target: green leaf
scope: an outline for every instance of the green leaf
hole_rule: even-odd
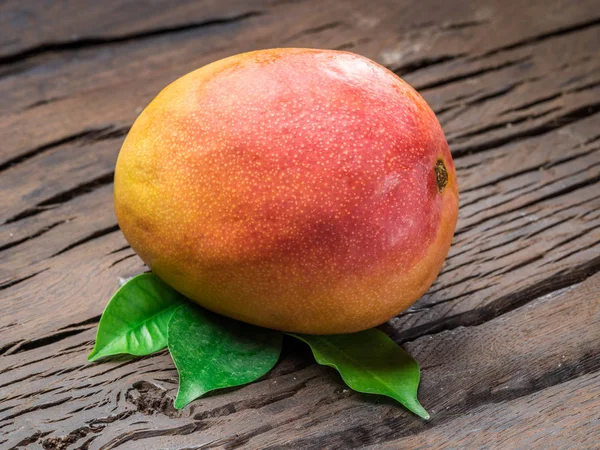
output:
[[[133,277],[117,291],[106,306],[99,323],[95,345],[87,360],[93,361],[106,356],[124,353],[135,355],[146,355],[157,351],[167,346],[167,326],[172,313],[186,300],[183,296],[152,274],[148,273]]]
[[[229,319],[189,305],[185,305],[178,308],[172,316],[168,326],[168,347],[179,374],[179,389],[174,406],[179,409],[211,390],[242,385],[254,381],[268,372],[276,363],[280,355],[282,343],[282,332],[257,327]]]
[[[310,345],[317,363],[335,368],[340,373],[345,383],[354,390],[364,393],[385,395],[398,401],[415,414],[425,419],[430,419],[429,414],[420,404],[417,398],[417,391],[420,379],[420,373],[418,364],[411,356],[398,346],[384,333],[375,329],[371,329],[357,333],[325,336],[289,334]]]

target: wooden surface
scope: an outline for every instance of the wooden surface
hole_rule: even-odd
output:
[[[0,6],[0,449],[229,449],[242,448],[339,449],[458,448],[585,449],[600,448],[600,190],[600,0],[491,0],[486,2],[425,0],[300,0],[70,1],[6,0]],[[193,402],[181,412],[172,407],[178,376],[167,353],[138,359],[120,358],[100,364],[86,363],[101,310],[122,279],[146,270],[119,232],[112,208],[112,178],[115,160],[124,136],[138,113],[165,85],[187,72],[219,58],[244,51],[277,46],[337,48],[360,53],[389,67],[420,91],[439,116],[454,155],[461,192],[460,218],[452,249],[440,277],[421,301],[381,327],[415,356],[423,368],[420,398],[433,417],[426,423],[390,401],[348,391],[334,371],[314,364],[307,349],[289,340],[277,368],[258,383]]]

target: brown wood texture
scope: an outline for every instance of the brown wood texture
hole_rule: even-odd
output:
[[[409,0],[134,1],[130,0],[40,2],[32,0],[6,1],[0,8],[0,448],[63,449],[403,448],[600,449],[600,202],[600,0],[467,1]],[[438,280],[416,305],[380,327],[414,355],[422,367],[421,398],[433,419],[425,423],[389,400],[348,391],[334,371],[314,364],[307,349],[289,340],[276,370],[257,383],[196,401],[179,412],[172,407],[178,376],[167,353],[136,359],[123,357],[99,364],[86,363],[99,317],[119,281],[146,269],[119,232],[112,208],[112,177],[118,149],[137,114],[165,85],[189,71],[217,59],[243,51],[280,46],[335,48],[357,52],[386,65],[418,89],[437,113],[453,151],[461,192],[459,222],[452,249]]]

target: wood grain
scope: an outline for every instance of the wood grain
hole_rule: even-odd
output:
[[[51,2],[43,8],[32,0],[0,4],[0,63],[0,368],[0,448],[67,449],[316,448],[596,448],[592,437],[598,434],[598,370],[600,366],[600,103],[600,3],[596,0],[453,2],[401,0],[318,2],[311,0],[168,2],[163,1]],[[316,366],[304,346],[286,340],[286,352],[274,372],[256,384],[196,401],[180,412],[172,408],[178,378],[167,353],[140,359],[119,358],[104,364],[86,364],[100,313],[121,280],[146,270],[119,233],[112,207],[112,175],[117,152],[135,117],[160,89],[179,76],[202,65],[234,53],[273,46],[319,47],[351,50],[379,61],[417,87],[440,118],[455,158],[462,193],[459,222],[451,253],[438,279],[422,300],[381,327],[418,359],[424,369],[420,396],[434,420],[422,422],[389,401],[347,391],[333,370]]]
[[[556,449],[591,449],[597,447],[597,437],[600,432],[600,421],[596,412],[600,407],[600,374],[594,373],[563,383],[515,400],[489,405],[476,409],[462,419],[456,420],[413,437],[368,447],[372,449],[386,449],[409,448],[417,450],[426,449],[444,449],[448,450],[468,448],[519,448],[551,450]]]
[[[9,62],[30,57],[43,52],[64,50],[84,46],[102,45],[108,42],[131,40],[216,23],[234,20],[238,17],[258,12],[264,6],[261,1],[202,1],[201,9],[194,0],[173,2],[163,1],[159,2],[146,0],[140,1],[127,0],[123,1],[101,2],[88,1],[84,4],[76,0],[50,2],[41,8],[38,1],[16,1],[10,0],[2,3],[0,10],[0,26],[6,34],[6,39],[0,40],[0,62]],[[62,19],[59,27],[55,22],[56,18]],[[73,14],[84,9],[86,14]]]
[[[586,374],[596,374],[600,367],[600,276],[596,275],[582,283],[534,300],[526,306],[480,325],[423,337],[405,346],[422,364],[421,398],[434,417],[427,424],[384,398],[372,398],[346,390],[338,376],[330,369],[309,364],[307,350],[298,345],[286,345],[288,352],[274,371],[263,381],[225,394],[208,397],[179,412],[172,408],[176,385],[176,373],[167,354],[138,359],[120,358],[111,363],[86,364],[81,361],[92,348],[94,323],[78,325],[79,333],[64,338],[52,344],[54,355],[49,356],[44,346],[18,350],[3,358],[3,376],[12,380],[1,387],[6,393],[0,420],[11,445],[34,434],[58,437],[57,429],[73,432],[84,424],[91,424],[92,430],[86,430],[85,438],[94,437],[92,448],[148,448],[182,448],[193,444],[201,448],[221,448],[282,446],[286,448],[351,448],[420,434],[455,421],[471,420],[469,414],[499,404],[528,397]],[[570,414],[591,414],[587,410],[575,408]]]

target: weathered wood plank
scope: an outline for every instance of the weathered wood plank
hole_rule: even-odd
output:
[[[351,448],[406,437],[411,439],[457,420],[469,421],[469,413],[488,411],[495,404],[528,398],[531,394],[588,374],[596,374],[600,367],[600,276],[596,275],[583,283],[537,299],[524,307],[482,324],[423,337],[406,346],[421,362],[423,372],[421,393],[424,404],[432,411],[433,420],[426,424],[385,399],[375,399],[347,390],[332,370],[306,363],[310,358],[306,350],[297,344],[291,346],[273,374],[263,381],[240,389],[199,400],[181,412],[173,411],[171,403],[175,392],[176,374],[166,353],[142,359],[118,359],[112,363],[85,364],[85,354],[91,350],[94,324],[79,325],[81,332],[52,344],[52,356],[43,344],[2,358],[3,390],[4,401],[0,404],[0,428],[8,446],[38,435],[37,445],[69,435],[79,445],[93,437],[89,448],[178,448],[189,447],[222,448],[283,446],[287,448]],[[590,414],[584,405],[576,410],[579,414]]]
[[[235,52],[265,47],[290,39],[286,45],[339,47],[354,41],[352,50],[374,58],[403,73],[401,65],[425,68],[406,78],[419,88],[425,86],[419,82],[431,69],[438,78],[436,83],[447,83],[438,77],[451,67],[463,74],[473,72],[472,58],[509,46],[507,51],[491,54],[487,57],[493,67],[524,59],[522,51],[530,52],[537,45],[551,48],[559,41],[587,32],[591,33],[587,43],[572,43],[563,54],[584,58],[594,53],[600,27],[591,25],[587,28],[574,27],[572,33],[558,33],[555,37],[533,41],[527,46],[510,49],[517,37],[529,43],[535,31],[544,35],[564,28],[588,14],[585,1],[579,8],[567,8],[567,1],[555,0],[550,6],[544,1],[544,8],[555,11],[565,8],[562,14],[535,21],[527,27],[510,26],[516,8],[520,9],[520,15],[533,17],[537,10],[532,7],[523,8],[520,1],[510,5],[499,1],[483,11],[490,18],[482,26],[461,28],[455,24],[477,21],[482,12],[463,2],[448,8],[441,29],[421,34],[410,31],[411,24],[422,23],[431,8],[415,5],[393,5],[387,2],[371,5],[349,0],[312,8],[310,4],[286,4],[271,10],[268,14],[250,17],[238,23],[192,29],[179,33],[157,36],[151,43],[132,41],[112,46],[109,53],[93,48],[53,56],[40,71],[37,66],[0,80],[0,92],[9,113],[0,124],[0,134],[6,134],[7,145],[0,164],[5,164],[23,155],[35,153],[64,140],[74,139],[88,132],[112,126],[121,129],[130,125],[138,112],[161,88],[181,75],[211,61]],[[455,46],[462,48],[468,54],[446,63],[429,65],[413,60],[416,53],[422,58],[438,58],[434,45]],[[545,58],[547,51],[541,53],[544,73],[552,73],[552,59]],[[473,74],[462,79],[460,85],[470,86],[475,78]],[[332,23],[332,17],[345,24],[331,28],[323,27]],[[454,95],[461,96],[460,88],[453,83]],[[560,117],[557,110],[545,120]],[[34,83],[40,87],[31,93],[30,83]],[[405,49],[397,55],[399,41]],[[319,31],[301,33],[315,28]],[[9,133],[18,128],[21,133]],[[397,23],[403,25],[396,31]],[[354,11],[348,18],[348,10]]]
[[[0,216],[6,221],[10,222],[30,213],[32,209],[58,203],[58,199],[83,185],[87,185],[95,180],[111,180],[116,160],[123,138],[95,140],[83,138],[77,142],[57,147],[6,170],[0,180],[0,190],[5,193],[4,201],[0,206]],[[36,177],[29,176],[37,173]]]
[[[30,212],[32,207],[35,208],[37,204],[41,204],[42,209],[49,202],[58,195],[65,192],[65,188],[59,183],[51,183],[42,190],[36,189],[32,187],[35,191],[36,197],[33,198],[40,200],[32,206],[25,207],[26,202],[31,199],[26,192],[22,192],[13,191],[11,195],[20,196],[20,201],[14,201],[7,204],[7,217],[8,221],[12,218],[19,217],[24,213]],[[66,146],[60,146],[56,149],[53,148],[48,151],[48,159],[35,157],[33,163],[29,165],[30,161],[26,161],[16,167],[12,168],[7,173],[6,179],[9,184],[13,180],[23,180],[24,175],[30,170],[36,170],[36,166],[35,162],[39,162],[37,166],[45,164],[51,164],[52,159],[60,158],[60,150],[65,147],[67,151],[71,150],[87,140],[93,139],[94,136],[87,135],[79,138],[79,144],[74,143]],[[78,186],[77,182],[80,178],[85,179],[86,173],[81,174],[73,172],[74,168],[67,164],[64,168],[68,171],[69,176],[66,181],[72,182],[73,185]],[[103,168],[99,169],[101,173],[98,177],[102,178],[108,175],[107,168],[114,164],[114,160],[110,158],[101,161]],[[576,48],[588,48],[585,46],[580,46],[581,42],[577,40],[583,36],[585,43],[595,36],[588,36],[580,33],[570,37],[576,38]],[[105,150],[110,153],[113,152],[116,154],[117,148],[116,142],[113,147],[109,148],[107,143],[103,143]],[[84,185],[89,182],[94,182],[94,179],[89,179],[83,182]],[[45,226],[50,226],[57,222],[51,222]],[[57,172],[56,178],[63,178]],[[495,98],[490,100],[493,102],[499,100]],[[93,151],[94,146],[91,146],[89,151]],[[85,155],[81,155],[82,160],[85,160]],[[516,78],[519,74],[517,73],[512,76]],[[561,123],[559,121],[556,126],[560,127]],[[112,133],[108,130],[105,130],[104,133]],[[475,108],[476,112],[483,108]],[[96,137],[103,137],[101,133]],[[587,140],[594,140],[593,136]],[[596,158],[592,154],[589,158]],[[577,54],[574,56],[578,57],[582,55]],[[552,44],[556,45],[553,39]],[[489,98],[485,106],[489,103]],[[551,141],[549,145],[554,145]],[[591,161],[593,166],[594,160]],[[442,104],[442,108],[446,107]],[[69,191],[68,186],[66,191]],[[9,242],[5,245],[10,244],[10,240]],[[44,155],[37,156],[45,156],[46,152]],[[88,173],[90,168],[88,167]]]
[[[35,216],[28,220],[18,221],[5,228],[4,235],[16,240],[2,248],[0,264],[0,280],[7,281],[17,277],[25,277],[54,265],[54,258],[76,245],[115,231],[117,227],[117,222],[113,211],[112,184],[95,188],[89,195],[78,196],[74,201],[65,203],[51,209],[39,216]],[[23,237],[22,233],[27,224],[38,224],[40,219],[46,222],[32,234]]]
[[[4,31],[0,43],[0,62],[12,61],[25,58],[44,51],[74,48],[87,45],[101,44],[114,41],[135,39],[157,34],[200,26],[207,23],[231,21],[238,17],[259,12],[264,6],[262,1],[229,0],[225,2],[212,0],[204,0],[200,3],[193,0],[187,0],[174,2],[164,1],[145,1],[130,0],[102,2],[73,0],[46,3],[42,8],[37,1],[7,0],[0,5],[0,28]],[[85,11],[85,14],[76,14],[75,11]]]
[[[343,402],[335,410],[338,416],[328,415],[326,410],[293,423],[300,436],[291,438],[290,431],[282,428],[251,440],[249,444],[260,448],[278,444],[286,448],[356,448],[364,444],[381,442],[394,435],[398,438],[416,435],[458,419],[468,421],[468,415],[473,409],[521,398],[548,387],[554,386],[587,373],[596,373],[600,367],[600,354],[595,346],[600,338],[596,322],[600,319],[600,277],[597,275],[576,287],[543,297],[522,308],[478,326],[461,328],[421,338],[405,346],[419,359],[423,371],[421,393],[424,404],[432,409],[433,418],[428,424],[412,418],[400,420],[398,413],[383,406],[356,406],[351,401]],[[440,446],[453,445],[452,436],[440,436]],[[579,313],[591,315],[589,319],[579,325]],[[583,406],[576,410],[591,414]],[[344,412],[344,407],[356,409],[351,412]],[[488,435],[489,443],[493,445],[493,435]],[[409,440],[405,448],[411,448]],[[365,411],[364,417],[359,411]]]
[[[516,448],[548,450],[591,449],[597,447],[597,437],[600,433],[600,420],[597,413],[600,407],[600,374],[594,373],[511,401],[488,405],[474,410],[469,414],[441,426],[412,437],[370,447],[371,450],[407,448],[416,450],[431,449],[457,450],[467,448]]]
[[[417,1],[263,2],[186,2],[148,2],[140,15],[134,2],[119,0],[100,6],[91,1],[88,14],[72,15],[64,27],[41,26],[0,39],[0,190],[0,297],[0,447],[53,448],[264,448],[348,448],[389,442],[389,448],[420,446],[537,444],[534,427],[540,427],[540,448],[548,448],[550,428],[541,419],[560,421],[580,447],[599,425],[589,419],[596,398],[584,390],[597,383],[600,303],[600,200],[599,67],[600,9],[597,1],[495,1],[486,3]],[[85,364],[100,312],[122,278],[146,270],[117,230],[112,207],[112,169],[121,140],[140,110],[165,85],[185,72],[232,53],[276,45],[338,48],[352,50],[382,62],[419,88],[440,117],[455,156],[461,187],[461,209],[457,233],[449,259],[433,288],[412,308],[382,327],[411,351],[424,366],[422,397],[435,419],[426,425],[384,399],[373,400],[345,389],[333,371],[313,365],[306,349],[293,343],[273,374],[259,383],[198,401],[179,413],[172,408],[177,376],[167,354],[103,364]],[[33,1],[1,4],[0,19],[18,27],[20,10],[37,24],[73,5],[65,1],[45,10],[32,9]],[[555,404],[572,404],[582,427],[558,411],[546,411]],[[481,438],[454,430],[466,430],[485,423]],[[115,10],[123,12],[116,23],[109,23]],[[590,399],[590,406],[577,407],[578,399]]]

